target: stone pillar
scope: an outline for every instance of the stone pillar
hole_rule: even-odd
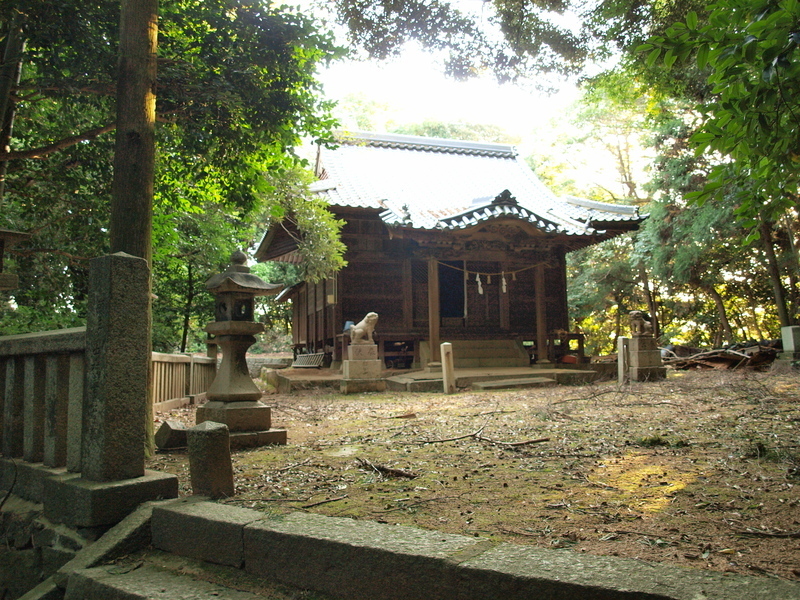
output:
[[[618,369],[618,383],[621,385],[625,383],[629,380],[629,344],[630,338],[620,336],[617,340],[617,353],[618,359],[617,363]]]
[[[666,369],[663,365],[660,352],[655,338],[651,336],[634,336],[628,341],[629,373],[630,381],[652,381],[666,378]]]
[[[143,502],[160,498],[175,498],[178,493],[177,476],[144,470],[146,419],[151,418],[148,408],[148,387],[151,356],[149,330],[149,269],[145,260],[122,253],[96,258],[91,262],[86,342],[85,394],[82,406],[80,476],[74,473],[43,479],[44,517],[71,527],[103,530],[120,521]],[[69,394],[68,414],[75,412],[81,387],[82,371],[75,356],[70,361]],[[69,468],[76,468],[75,448],[71,446],[67,451]]]
[[[795,369],[798,361],[800,361],[800,326],[787,326],[781,328],[782,345],[783,349],[777,356],[773,364],[772,369],[777,371],[788,372]]]
[[[190,475],[193,494],[208,496],[215,499],[233,496],[235,492],[230,447],[229,428],[224,424],[206,421],[186,431],[190,468]]]
[[[85,371],[85,356],[81,353],[70,354],[69,361],[67,422],[67,470],[71,472],[81,472],[81,447],[84,391]]]
[[[781,328],[783,351],[781,354],[781,359],[790,359],[794,360],[800,358],[800,326],[789,326]]]
[[[122,253],[96,258],[91,263],[89,288],[90,292],[87,322],[87,377],[86,400],[83,412],[82,477],[96,481],[110,481],[139,477],[144,474],[145,445],[145,419],[148,403],[148,382],[151,351],[149,344],[149,269],[145,260]]]
[[[24,391],[23,387],[24,379],[24,357],[11,357],[6,361],[5,392],[3,411],[3,444],[2,451],[4,456],[8,458],[14,458],[23,456],[24,436],[23,423]]]
[[[26,462],[36,463],[43,461],[44,439],[44,417],[45,407],[44,396],[45,364],[42,358],[32,355],[24,356],[24,403],[23,412],[24,448],[23,457]]]
[[[47,357],[45,368],[45,391],[44,395],[45,411],[43,464],[48,467],[62,467],[66,465],[67,459],[67,442],[69,379],[70,355],[53,355]]]
[[[454,368],[454,359],[452,345],[451,343],[446,342],[441,344],[442,369],[443,373],[443,380],[444,394],[450,394],[455,393],[456,387]]]

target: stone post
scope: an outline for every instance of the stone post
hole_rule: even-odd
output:
[[[234,496],[234,482],[230,448],[229,428],[224,424],[210,421],[206,421],[186,431],[190,467],[190,475],[193,494],[207,496],[214,499]]]
[[[617,340],[617,353],[618,359],[617,363],[618,369],[618,383],[621,385],[625,384],[629,379],[629,338],[621,336]]]
[[[139,477],[144,474],[145,445],[145,419],[148,403],[148,378],[151,356],[148,333],[150,325],[148,316],[149,294],[149,272],[146,260],[121,253],[93,259],[91,267],[89,284],[90,294],[87,322],[87,362],[86,399],[83,414],[82,476],[93,481],[110,481]]]
[[[144,466],[145,455],[146,419],[150,417],[148,410],[148,387],[151,352],[149,345],[149,271],[146,260],[121,253],[95,258],[90,266],[88,315],[87,319],[85,391],[83,404],[80,476],[71,473],[44,479],[44,514],[48,519],[74,527],[105,528],[120,521],[142,502],[156,499],[177,497],[178,489],[177,477],[163,473],[146,472]],[[67,448],[67,462],[74,469],[74,450]],[[69,381],[69,388],[80,388],[80,381]],[[52,426],[61,427],[56,416]]]
[[[454,367],[454,360],[452,344],[447,342],[441,344],[441,351],[443,375],[443,385],[445,394],[450,394],[455,393],[456,389]]]

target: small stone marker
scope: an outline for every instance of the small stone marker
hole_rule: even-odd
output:
[[[630,338],[621,336],[617,338],[618,379],[619,385],[626,383],[629,379],[629,366],[628,362],[629,342]]]
[[[229,430],[227,425],[210,421],[206,421],[194,427],[187,430],[187,440],[190,468],[190,477],[193,494],[207,496],[214,499],[234,496],[234,484],[230,448]]]
[[[450,394],[455,393],[456,390],[454,368],[454,360],[452,344],[447,342],[440,344],[441,351],[444,394]]]
[[[187,427],[182,423],[178,421],[174,421],[166,420],[159,428],[155,435],[155,440],[156,446],[160,449],[182,448],[187,446]]]

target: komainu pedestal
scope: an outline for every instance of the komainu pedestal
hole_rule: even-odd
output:
[[[347,349],[347,357],[342,364],[342,370],[343,376],[340,386],[341,393],[346,394],[374,391],[385,391],[386,387],[385,381],[381,378],[383,367],[382,363],[378,356],[378,348],[376,344],[362,344],[350,344]]]
[[[631,381],[652,381],[666,379],[666,368],[662,362],[660,351],[657,345],[657,340],[651,336],[632,337],[628,342],[629,376]]]

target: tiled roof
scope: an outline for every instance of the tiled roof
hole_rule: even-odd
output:
[[[635,208],[555,196],[520,158],[513,146],[398,135],[352,133],[339,135],[339,146],[334,149],[321,148],[318,163],[318,174],[321,178],[311,189],[333,206],[372,208],[382,210],[381,217],[388,226],[401,226],[419,229],[463,229],[486,220],[505,216],[528,221],[543,231],[571,235],[590,235],[599,233],[591,223],[629,222],[633,225],[642,220]]]

